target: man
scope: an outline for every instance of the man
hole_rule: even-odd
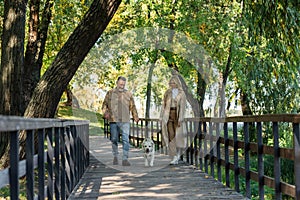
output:
[[[122,166],[130,166],[128,159],[129,148],[130,144],[129,143],[130,121],[130,111],[135,122],[139,122],[139,119],[133,97],[129,91],[125,89],[126,82],[126,78],[122,76],[119,76],[116,83],[117,87],[107,92],[102,106],[102,110],[104,114],[104,118],[108,119],[110,123],[110,127],[112,146],[112,150],[114,158],[113,161],[113,165],[118,165],[118,142],[119,134],[122,134],[123,153],[122,162]]]

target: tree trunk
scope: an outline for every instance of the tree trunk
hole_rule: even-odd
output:
[[[155,66],[155,62],[152,62],[152,63],[149,69],[148,76],[146,92],[146,107],[145,118],[148,119],[150,118],[150,114],[151,100],[152,81],[153,69],[154,71]],[[147,138],[149,137],[148,122],[146,119],[145,123],[146,129],[146,133],[145,133]],[[155,60],[156,62],[156,57]]]
[[[157,56],[158,52],[156,50],[153,55],[153,58],[151,60],[151,65],[149,69],[147,82],[146,97],[146,109],[145,118],[150,118],[150,113],[151,99],[152,83],[153,70],[154,70],[158,55]]]
[[[152,84],[151,86],[152,82],[152,79],[153,71],[155,67],[155,63],[152,63],[149,69],[148,76],[147,84],[146,95],[146,107],[145,118],[150,118],[150,114],[149,111],[150,113],[151,100],[151,96]]]
[[[197,113],[196,112],[195,117],[203,117],[205,116],[204,111],[203,105],[204,103],[206,88],[206,83],[202,77],[202,76],[198,71],[197,74],[198,78],[197,83],[197,93],[199,97],[198,103],[199,107],[199,114]]]
[[[222,74],[222,79],[220,91],[219,90],[220,96],[220,103],[219,116],[217,117],[225,117],[226,115],[226,107],[225,90],[226,86],[229,75],[231,72],[231,67],[230,69],[231,64],[232,50],[232,43],[229,49],[229,54],[227,60],[226,66],[225,69]]]
[[[22,114],[21,110],[22,100],[20,97],[22,90],[23,66],[24,66],[24,46],[25,26],[26,6],[27,0],[5,0],[4,5],[4,19],[3,23],[4,25],[2,37],[1,67],[0,72],[1,81],[0,84],[0,113],[6,115],[20,115]]]
[[[253,114],[249,105],[249,101],[246,94],[241,90],[240,96],[241,104],[242,112],[244,116],[247,115],[253,115]]]
[[[22,107],[22,113],[24,113],[26,108],[29,103],[35,88],[40,79],[41,70],[43,57],[44,53],[47,36],[48,29],[50,22],[52,14],[51,10],[53,6],[53,1],[47,0],[44,7],[42,15],[42,19],[41,24],[39,20],[40,4],[40,0],[31,0],[29,3],[30,12],[29,17],[29,21],[28,40],[25,55],[24,69],[23,90],[22,98],[24,103]]]
[[[3,22],[2,45],[1,59],[0,78],[1,76],[0,85],[0,114],[7,115],[22,115],[22,111],[21,106],[23,103],[20,97],[22,90],[23,67],[24,65],[24,44],[25,28],[26,6],[27,0],[4,0],[4,18]],[[8,145],[8,137],[7,133],[0,133],[0,157],[3,155]]]
[[[68,86],[65,91],[67,97],[67,101],[65,102],[65,106],[72,106],[73,98],[73,94],[70,88]]]
[[[78,100],[74,95],[72,92],[71,88],[68,86],[66,90],[63,92],[65,92],[67,97],[67,101],[63,104],[66,106],[71,106],[76,108],[80,108]]]
[[[179,76],[182,86],[183,89],[185,93],[187,101],[191,106],[195,117],[199,117],[200,112],[199,101],[196,99],[195,99],[193,95],[188,88],[187,84],[185,82],[181,76]]]
[[[43,117],[50,118],[54,117],[56,108],[59,102],[61,96],[70,81],[81,63],[89,51],[103,32],[116,11],[121,1],[122,0],[111,0],[107,1],[101,0],[95,0],[81,22],[71,35],[56,57],[56,58],[39,82],[34,91],[33,95],[24,115],[27,117]]]

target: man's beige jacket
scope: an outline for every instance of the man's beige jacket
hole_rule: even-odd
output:
[[[133,118],[137,120],[138,116],[134,100],[132,94],[127,90],[120,91],[116,88],[113,89],[109,91],[108,91],[106,95],[102,106],[102,110],[103,114],[108,113],[109,115],[109,122],[130,122],[130,114],[131,112]]]

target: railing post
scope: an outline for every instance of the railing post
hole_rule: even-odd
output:
[[[250,175],[250,145],[249,128],[249,124],[248,122],[244,122],[244,143],[245,147],[244,145],[245,164],[245,170],[246,188],[246,196],[247,198],[251,198],[251,192]]]
[[[187,134],[186,141],[187,139],[186,148],[185,154],[186,158],[186,162],[189,164],[191,164],[190,161],[190,153],[191,149],[190,151],[191,145],[189,141],[190,136],[189,138],[189,132],[187,132]],[[188,128],[188,123],[186,123],[186,128]]]
[[[141,123],[140,126],[141,124],[140,128],[141,126],[140,130],[138,127],[137,132],[137,147],[141,146],[140,145],[140,139],[141,141],[140,136],[143,137],[143,128],[144,128],[143,124],[143,120],[141,118],[140,123]]]
[[[148,119],[145,119],[145,133],[144,138],[150,138],[149,135],[149,131],[148,124],[149,126]]]
[[[237,133],[238,135],[237,130],[237,122],[233,122],[233,132],[234,148],[234,169],[235,185],[235,190],[238,192],[240,192],[239,185],[239,165],[238,158],[239,160],[238,153],[238,140]]]
[[[154,125],[152,124],[154,123],[151,119],[150,124],[150,133],[151,133],[150,137],[153,141],[153,139]]]
[[[157,140],[157,146],[159,150],[160,148],[160,153],[164,153],[162,141],[161,126],[160,121],[156,121],[156,130],[157,134],[156,132]]]
[[[300,132],[299,123],[295,123],[293,124],[294,140],[294,168],[295,186],[295,198],[296,200],[300,200]]]
[[[19,141],[18,137],[19,133],[18,131],[15,131],[10,133],[10,167],[9,172],[10,186],[10,196],[11,200],[18,200],[19,198],[19,164],[18,166],[19,158]]]
[[[109,123],[107,119],[105,118],[103,118],[104,122],[104,135],[107,139],[108,138],[109,132]]]
[[[27,199],[34,199],[34,166],[33,162],[34,150],[34,134],[32,130],[28,130],[30,131],[26,131],[26,189]]]
[[[258,173],[259,191],[259,197],[260,199],[264,199],[264,169],[263,152],[263,147],[262,130],[262,124],[261,122],[257,122],[257,143],[258,161]]]
[[[86,170],[86,169],[90,164],[90,153],[89,149],[90,151],[89,140],[89,125],[85,125],[83,126],[85,131],[84,130],[85,138],[85,148],[86,146],[85,153],[85,158],[86,162],[84,163],[86,163],[84,171]]]
[[[194,137],[193,137],[194,135],[192,131],[191,131],[187,133],[187,140],[188,150],[187,155],[188,157],[187,162],[191,165],[195,164],[194,163],[194,159],[193,161],[194,155],[194,145],[197,145],[195,144],[194,143]],[[186,126],[190,125],[190,130],[192,130],[191,123],[187,123],[189,124],[186,124]]]
[[[210,169],[211,169],[210,173],[213,178],[215,178],[214,173],[214,149],[215,147],[213,141],[213,124],[210,120],[209,125],[209,132],[210,148]]]
[[[216,140],[217,156],[217,171],[218,181],[222,182],[221,171],[221,151],[220,147],[221,149],[220,140],[220,123],[218,122],[216,122],[216,138],[217,142]]]
[[[71,126],[73,127],[72,129],[74,140],[74,162],[75,168],[74,172],[75,178],[75,183],[77,183],[78,182],[80,178],[79,173],[80,175],[80,159],[79,154],[80,156],[80,151],[79,147],[80,145],[80,141],[79,139],[77,130],[75,126]]]
[[[224,138],[225,154],[225,172],[226,186],[229,187],[230,187],[230,169],[229,152],[229,147],[228,130],[228,124],[226,121],[224,124],[223,130],[224,128]]]
[[[136,145],[135,140],[135,123],[133,119],[131,124],[129,137],[131,141],[131,143],[135,146]]]
[[[199,127],[197,127],[198,123],[193,121],[190,122],[191,124],[190,132],[193,133],[194,139],[194,152],[195,166],[198,167],[199,165],[199,161],[198,159],[200,150],[199,152],[198,150],[198,146],[200,146],[199,141],[200,141],[199,138]]]
[[[70,191],[75,187],[76,183],[76,175],[77,170],[76,161],[76,147],[75,149],[76,143],[75,145],[76,140],[75,135],[75,127],[71,126],[73,127],[70,127],[69,137],[70,137],[70,170]]]
[[[274,172],[275,190],[275,199],[280,199],[282,198],[281,187],[281,182],[280,184],[281,178],[280,160],[279,143],[279,135],[278,126],[278,122],[273,122],[273,133],[274,137],[273,141],[274,145]]]
[[[72,158],[71,160],[70,146],[71,140],[70,132],[70,128],[68,127],[66,127],[65,132],[65,145],[66,167],[66,196],[68,197],[70,195],[72,188],[72,178],[71,174],[72,172],[71,167],[72,163],[71,165]]]
[[[66,133],[66,129],[65,127],[61,127],[60,130],[60,150],[61,160],[60,158],[61,166],[60,165],[61,172],[61,176],[60,174],[61,182],[61,199],[66,199],[66,162],[65,147],[66,143],[65,142]]]
[[[208,173],[208,161],[207,156],[208,158],[207,145],[207,135],[209,138],[209,135],[207,133],[207,126],[206,122],[203,122],[203,126],[204,138],[204,152],[203,156],[204,158],[204,162],[205,172]]]
[[[203,154],[204,156],[202,147],[203,141],[204,136],[203,138],[202,126],[202,122],[200,121],[196,121],[195,124],[198,124],[198,129],[197,134],[198,132],[199,147],[199,151],[198,149],[199,155],[199,160],[200,170],[203,170]]]
[[[45,189],[44,191],[45,183],[45,162],[45,154],[44,156],[45,151],[44,147],[45,135],[45,129],[42,129],[38,131],[38,168],[38,198],[41,199],[45,199]]]
[[[55,144],[54,151],[55,162],[54,167],[54,177],[55,175],[54,184],[54,189],[55,197],[56,199],[60,199],[60,128],[55,128],[54,137]]]
[[[53,159],[54,155],[53,146],[53,128],[49,128],[47,134],[47,149],[48,147],[47,162],[48,177],[47,190],[47,195],[48,199],[52,200],[53,198]]]

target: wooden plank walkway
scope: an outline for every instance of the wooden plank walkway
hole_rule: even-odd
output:
[[[226,187],[205,173],[196,169],[192,166],[182,163],[175,166],[168,165],[170,160],[168,156],[157,153],[155,160],[154,167],[145,167],[142,150],[131,148],[129,160],[132,166],[124,167],[120,165],[116,166],[112,166],[112,157],[110,141],[100,136],[90,136],[90,150],[91,154],[90,165],[73,192],[69,198],[70,200],[77,199],[132,199],[136,200],[141,199],[186,199],[190,200],[197,199],[213,200],[224,199],[246,199],[240,194],[231,189]],[[119,148],[122,153],[121,145]]]

